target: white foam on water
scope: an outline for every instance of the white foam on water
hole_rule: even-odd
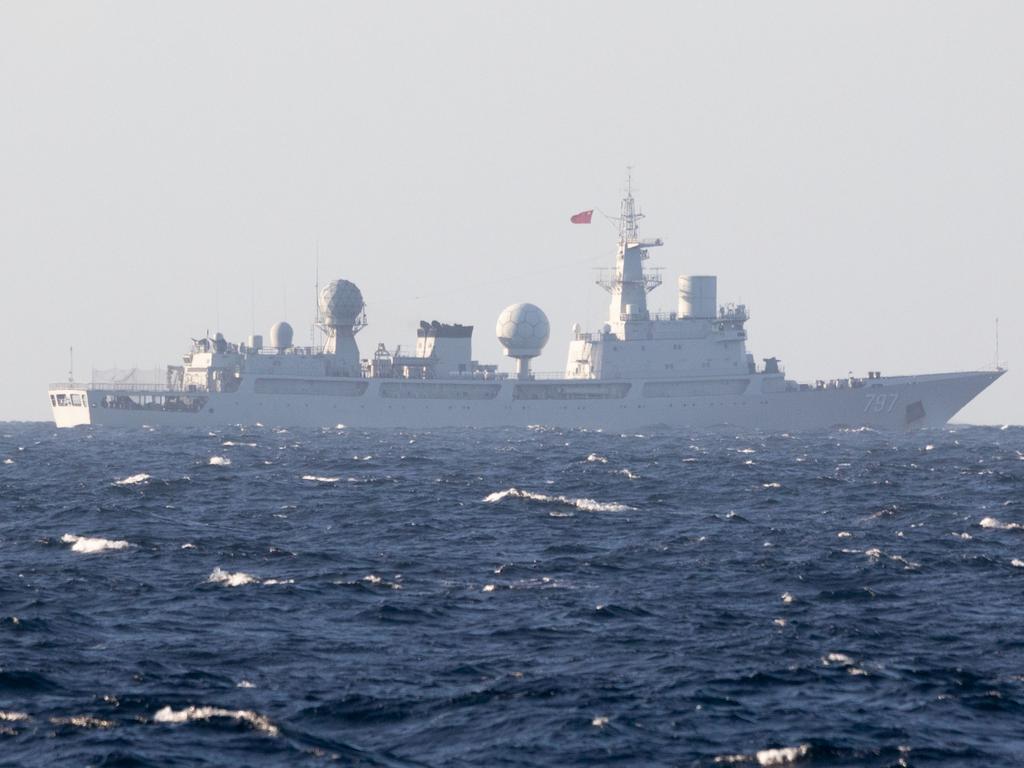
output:
[[[963,540],[970,540],[974,538],[969,533],[965,532],[951,532],[952,536],[959,538]]]
[[[221,456],[213,456],[209,458],[209,465],[216,466],[227,466],[231,464],[231,460],[229,458]]]
[[[190,542],[186,542],[186,543],[181,545],[180,549],[196,549],[196,545]]]
[[[255,685],[250,681],[246,679],[241,679],[236,685],[237,689],[238,688],[248,689],[255,688]]]
[[[770,482],[765,484],[764,482],[763,487],[767,489],[777,489],[782,487],[781,483],[775,482]]]
[[[1011,564],[1013,567],[1024,568],[1024,560],[1018,559],[1016,558],[1011,561]]]
[[[295,583],[294,579],[279,579],[271,578],[263,581],[262,584],[266,586],[281,585],[289,585]]]
[[[15,464],[13,460],[9,458],[5,458],[2,464],[9,465]]]
[[[605,464],[609,461],[607,458],[594,453],[590,453],[587,458],[587,462],[596,463],[600,463]]]
[[[156,712],[153,717],[153,722],[172,724],[186,723],[199,720],[209,720],[215,718],[226,718],[248,723],[254,728],[270,736],[275,736],[279,735],[279,729],[265,716],[250,710],[230,710],[217,707],[205,706],[199,707],[191,706],[178,710],[173,710],[170,706],[166,706]]]
[[[342,478],[338,477],[333,477],[309,475],[302,476],[302,480],[316,482],[326,484],[331,484],[339,482]]]
[[[69,725],[82,728],[111,728],[117,724],[113,721],[94,717],[86,715],[78,715],[69,717],[50,717],[49,722],[54,725]]]
[[[934,450],[935,446],[931,444],[927,444],[924,449],[926,452]]]
[[[780,597],[783,603],[789,604],[794,602],[795,598],[792,594],[787,591],[783,593]]]
[[[144,483],[151,479],[151,475],[144,473],[138,473],[116,481],[115,484],[121,486],[126,486]]]
[[[1013,522],[1009,523],[1005,523],[993,517],[985,517],[980,521],[979,525],[984,528],[1004,530],[1020,530],[1024,528],[1021,524]]]
[[[864,553],[869,557],[876,558],[880,558],[882,555],[882,551],[876,547],[867,549]]]
[[[237,587],[255,583],[259,583],[259,579],[249,574],[242,572],[226,572],[217,565],[206,580],[211,583],[221,583],[228,587]]]
[[[821,662],[826,666],[838,665],[847,667],[855,665],[854,659],[848,655],[843,653],[832,652],[822,657]]]
[[[627,468],[622,468],[624,469],[617,470],[617,474],[621,474],[631,480],[636,480],[640,477]]]
[[[782,765],[794,762],[799,759],[808,755],[810,751],[810,746],[806,744],[802,744],[797,746],[791,747],[776,748],[761,750],[756,753],[755,757],[759,765],[765,767]]]
[[[751,454],[756,453],[756,449],[747,448],[743,448],[741,449],[737,449],[737,453],[742,454]]]
[[[783,618],[775,618],[773,621],[774,624],[781,627],[786,626],[787,622],[787,620]]]
[[[0,710],[0,722],[10,722],[25,721],[29,719],[29,715],[26,713],[18,711],[6,711]]]
[[[546,503],[553,503],[571,506],[584,511],[599,512],[618,512],[629,511],[633,509],[627,505],[613,502],[600,502],[587,498],[573,498],[560,495],[556,496],[523,491],[513,487],[505,490],[491,493],[482,500],[486,503],[497,503],[509,498],[521,498]]]
[[[596,716],[591,720],[591,725],[598,728],[606,726],[609,722],[610,717],[606,716]]]
[[[128,541],[120,540],[112,540],[101,538],[92,538],[65,533],[60,540],[64,543],[72,544],[71,550],[75,552],[86,554],[91,554],[114,550],[120,550],[125,549],[131,546]]]
[[[382,578],[374,574],[370,574],[363,577],[363,581],[366,581],[372,584],[378,584],[382,583]]]
[[[841,531],[836,534],[838,538],[847,538],[852,537],[852,533],[848,531]]]
[[[222,443],[223,446],[228,447],[257,447],[257,443],[253,442],[238,442],[227,440]]]
[[[495,591],[496,587],[494,584],[486,584],[482,589],[483,592],[491,592]]]

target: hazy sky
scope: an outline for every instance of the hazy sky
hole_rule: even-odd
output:
[[[1019,384],[1024,357],[1024,49],[1024,3],[1016,2],[433,2],[0,2],[0,317],[6,335],[0,385],[0,419],[48,419],[47,383],[67,378],[68,346],[75,346],[75,378],[88,380],[92,368],[161,366],[179,361],[191,338],[219,328],[234,341],[252,332],[252,291],[258,333],[287,318],[305,342],[313,314],[315,256],[319,244],[321,278],[348,277],[364,291],[370,324],[357,338],[366,357],[378,343],[410,345],[421,318],[475,324],[474,357],[512,370],[494,336],[494,320],[505,304],[529,300],[546,309],[552,337],[535,370],[563,369],[572,322],[596,329],[607,314],[607,295],[593,284],[593,268],[613,263],[615,231],[597,216],[590,227],[569,225],[568,215],[592,207],[615,211],[629,164],[646,218],[640,232],[666,240],[652,255],[667,279],[650,297],[651,308],[675,309],[675,274],[718,274],[719,300],[748,304],[750,349],[757,357],[778,355],[792,378],[808,381],[879,369],[889,375],[993,366],[995,317],[1000,317],[1000,358],[1015,368],[959,416],[969,422],[1024,423]]]

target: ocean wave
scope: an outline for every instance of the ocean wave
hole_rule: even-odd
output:
[[[138,473],[115,481],[115,485],[124,486],[136,485],[144,483],[151,479],[151,475],[144,473]]]
[[[67,717],[53,717],[49,718],[49,722],[53,725],[62,726],[71,726],[81,728],[93,728],[106,729],[114,727],[117,724],[113,721],[86,715],[78,715]]]
[[[231,460],[229,458],[221,456],[213,456],[209,458],[209,465],[214,466],[227,466],[231,464]]]
[[[333,477],[310,475],[307,474],[302,476],[301,480],[315,482],[323,484],[333,484],[341,481],[341,477]]]
[[[1015,522],[1005,523],[993,517],[984,517],[979,523],[980,527],[991,529],[1008,530],[1020,530],[1024,529],[1024,525]]]
[[[75,552],[89,554],[97,553],[112,550],[120,550],[125,549],[131,546],[129,542],[122,540],[112,540],[101,538],[92,538],[66,533],[60,538],[63,543],[72,544],[71,550]]]
[[[544,503],[557,504],[574,507],[583,511],[598,512],[620,512],[629,511],[634,508],[624,504],[612,502],[601,502],[587,498],[576,498],[559,495],[555,496],[520,490],[514,487],[502,491],[494,492],[485,497],[482,501],[486,503],[497,503],[509,498],[519,498]]]
[[[0,722],[12,722],[25,721],[30,719],[28,713],[17,711],[6,711],[0,710]]]
[[[229,587],[235,587],[260,583],[259,579],[249,574],[242,572],[226,572],[217,565],[206,580],[211,583],[221,583]]]
[[[246,723],[255,729],[271,736],[279,735],[279,729],[265,716],[251,710],[229,710],[224,708],[208,706],[189,706],[179,710],[175,710],[169,706],[165,706],[154,714],[153,721],[157,723],[176,724],[223,718]]]
[[[807,756],[810,752],[810,745],[802,744],[792,747],[770,748],[758,751],[752,755],[740,753],[715,756],[713,763],[718,764],[731,764],[756,763],[764,768],[789,764]]]
[[[604,464],[608,463],[608,459],[595,453],[590,453],[585,461],[595,463],[600,463]]]

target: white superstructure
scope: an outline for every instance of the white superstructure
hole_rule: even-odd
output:
[[[319,293],[318,324],[327,336],[322,349],[295,347],[293,330],[286,321],[273,325],[266,348],[258,335],[241,344],[230,344],[222,335],[196,340],[180,366],[168,366],[164,386],[110,383],[52,385],[49,392],[55,422],[60,428],[84,424],[204,426],[238,424],[423,428],[545,425],[630,430],[655,425],[706,427],[724,425],[775,430],[814,429],[839,425],[902,429],[942,425],[1003,373],[1004,369],[893,377],[871,372],[866,376],[803,384],[786,379],[777,359],[767,357],[760,366],[746,348],[748,312],[744,305],[718,305],[716,276],[686,275],[678,277],[678,310],[664,315],[649,312],[646,295],[662,281],[659,272],[645,268],[650,249],[663,245],[661,239],[641,239],[637,226],[642,217],[628,188],[620,209],[618,247],[613,271],[599,282],[611,295],[608,319],[598,331],[584,332],[574,325],[564,376],[544,379],[530,371],[530,360],[540,354],[551,332],[546,315],[538,306],[522,302],[500,312],[495,331],[508,356],[516,360],[516,374],[511,377],[472,359],[472,326],[422,321],[413,355],[379,345],[371,357],[361,359],[355,336],[367,324],[362,292],[351,282],[337,279]]]

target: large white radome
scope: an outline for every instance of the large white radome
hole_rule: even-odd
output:
[[[499,316],[496,326],[496,334],[500,343],[505,347],[506,354],[511,357],[534,357],[540,354],[549,337],[550,329],[548,318],[540,308],[530,303],[519,303],[505,308]]]
[[[329,326],[352,326],[363,312],[364,304],[363,297],[359,288],[352,282],[345,280],[336,280],[329,283],[321,290],[319,298],[319,306],[323,322]]]

